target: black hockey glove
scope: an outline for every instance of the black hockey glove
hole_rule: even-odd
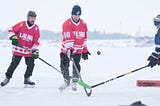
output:
[[[85,60],[88,60],[88,55],[91,55],[90,52],[87,52],[82,54],[82,58]]]
[[[153,67],[157,65],[160,65],[160,55],[157,54],[153,52],[151,55],[152,56],[149,56],[147,60],[149,61],[148,66],[152,68]]]
[[[12,41],[12,45],[17,46],[18,46],[18,37],[15,35],[14,35],[10,38]]]
[[[34,59],[38,59],[39,57],[39,51],[40,50],[36,49],[32,51],[32,58]]]

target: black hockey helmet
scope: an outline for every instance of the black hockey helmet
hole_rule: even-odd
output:
[[[29,11],[27,15],[27,17],[36,17],[37,16],[35,12],[36,11]]]

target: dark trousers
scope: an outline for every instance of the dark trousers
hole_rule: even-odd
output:
[[[12,62],[11,62],[9,67],[8,68],[6,73],[6,77],[10,79],[11,77],[12,79],[12,76],[15,70],[19,64],[22,58],[22,56],[13,56],[12,58]],[[27,66],[26,73],[25,71],[24,77],[26,78],[30,78],[28,77],[32,76],[33,71],[34,67],[34,59],[31,57],[25,57],[25,63]]]
[[[67,55],[63,53],[60,53],[60,57],[61,61],[60,62],[60,66],[63,76],[65,80],[70,80],[69,73],[69,67],[70,61]],[[79,72],[81,71],[80,61],[81,59],[81,54],[74,54],[72,57],[74,61]],[[74,65],[73,66],[73,70],[72,75],[73,79],[79,79],[79,76],[77,72],[76,73],[76,69]]]

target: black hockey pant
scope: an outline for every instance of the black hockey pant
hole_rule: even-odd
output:
[[[19,64],[22,58],[22,56],[13,56],[12,58],[12,62],[11,62],[9,67],[8,68],[6,73],[6,77],[10,79],[11,77],[12,79],[12,76],[15,70]],[[25,57],[25,63],[27,66],[26,73],[25,71],[24,78],[28,78],[33,75],[32,74],[34,67],[34,59],[31,57]]]
[[[69,65],[70,61],[67,55],[63,53],[60,53],[60,57],[61,61],[60,62],[60,66],[64,79],[70,81],[69,72]],[[81,68],[80,66],[81,54],[76,54],[72,56],[73,59],[79,72],[80,72]],[[72,74],[73,80],[74,78],[76,82],[79,78],[79,76],[77,72],[75,67],[74,66],[73,64],[73,70]]]

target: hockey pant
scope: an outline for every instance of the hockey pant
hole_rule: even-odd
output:
[[[13,54],[12,61],[13,62],[11,62],[9,67],[8,68],[6,73],[6,77],[10,79],[11,77],[12,79],[12,76],[15,70],[19,64],[22,58],[22,56],[14,56]],[[34,65],[34,59],[31,57],[25,57],[25,63],[27,66],[26,71],[24,75],[24,78],[30,78],[28,77],[32,76],[33,71],[35,63]]]
[[[60,60],[61,58],[60,65],[61,71],[65,80],[68,81],[70,81],[69,71],[70,61],[67,55],[63,53],[60,53]],[[81,68],[80,66],[81,54],[74,54],[72,57],[79,72],[80,72]],[[72,66],[73,68],[72,76],[73,80],[71,80],[77,82],[79,78],[79,76],[74,65]]]

